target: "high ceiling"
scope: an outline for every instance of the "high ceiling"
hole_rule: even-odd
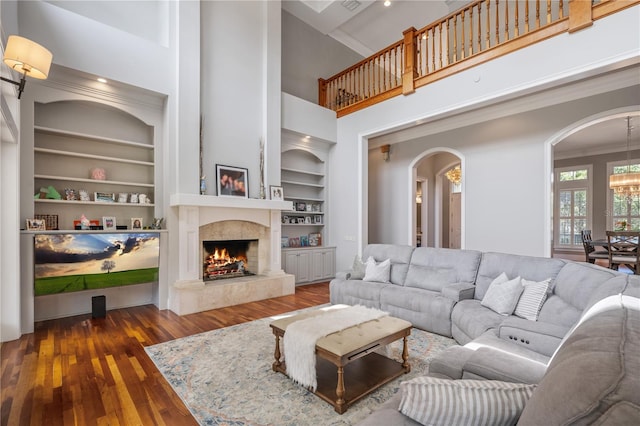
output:
[[[412,26],[419,29],[461,7],[471,0],[391,0],[391,4],[387,8],[382,0],[283,0],[282,8],[322,33],[330,36],[365,57],[369,56],[401,39],[403,31]]]
[[[282,0],[282,8],[320,32],[333,38],[365,57],[369,56],[401,39],[403,31],[413,26],[418,29],[466,5],[471,0],[391,0],[390,6],[385,7],[382,0]],[[614,117],[592,124],[569,136],[555,147],[554,152],[556,158],[564,158],[598,154],[616,151],[624,151],[626,147],[626,125],[623,117]],[[640,149],[640,117],[637,112],[629,148]]]

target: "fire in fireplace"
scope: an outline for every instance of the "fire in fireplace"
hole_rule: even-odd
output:
[[[252,253],[257,253],[257,248],[258,240],[226,240],[224,241],[203,241],[204,266],[203,275],[203,280],[211,280],[240,277],[248,275],[255,275],[250,271],[253,269],[254,257],[257,257]]]

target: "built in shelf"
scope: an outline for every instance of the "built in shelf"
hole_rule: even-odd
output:
[[[113,185],[117,185],[139,187],[143,187],[154,188],[155,184],[147,183],[126,182],[122,181],[102,180],[91,179],[87,178],[79,178],[60,176],[49,175],[35,174],[34,178],[38,179],[55,180],[59,181],[78,182],[82,182],[96,184]]]
[[[154,167],[154,163],[153,162],[134,160],[127,159],[114,157],[109,157],[100,155],[80,153],[73,152],[67,151],[44,148],[40,148],[36,147],[33,152],[48,154],[79,158],[96,159],[103,161],[107,161],[114,162],[139,165]]]
[[[324,212],[316,211],[302,211],[292,210],[289,213],[302,215],[303,216],[307,215],[311,216],[318,215],[324,215]]]
[[[95,135],[81,133],[41,126],[34,126],[34,130],[39,133],[48,134],[58,136],[65,136],[79,139],[96,141],[100,142],[123,145],[153,150],[154,146],[150,144],[119,139],[103,137]]]
[[[304,182],[285,180],[280,181],[284,184],[287,184],[301,186],[319,188],[324,188],[324,184],[317,184]]]
[[[326,200],[320,198],[306,197],[285,197],[285,200],[292,201],[311,202],[322,203]]]
[[[284,168],[281,168],[282,171],[296,173],[320,177],[324,177],[324,173],[319,172],[315,172],[297,169],[282,167]]]
[[[72,204],[76,205],[80,204],[93,205],[118,206],[119,207],[153,207],[156,205],[153,203],[124,203],[116,202],[88,201],[74,200],[52,199],[41,199],[37,198],[33,200],[37,203]]]

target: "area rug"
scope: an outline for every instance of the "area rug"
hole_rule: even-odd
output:
[[[451,339],[413,328],[408,341],[411,372],[398,378],[357,402],[341,415],[337,414],[331,405],[292,381],[282,374],[272,371],[271,366],[274,360],[275,337],[268,324],[276,318],[272,317],[203,333],[147,347],[146,352],[201,425],[260,426],[264,425],[283,426],[321,425],[325,426],[352,425],[362,420],[397,391],[400,382],[426,373],[430,361],[436,354],[456,343]],[[401,361],[401,340],[389,345],[388,356]]]

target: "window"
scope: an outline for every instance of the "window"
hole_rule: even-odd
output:
[[[590,229],[592,218],[591,208],[592,190],[592,165],[583,165],[556,169],[555,176],[554,235],[557,248],[582,248],[581,231],[585,229]]]
[[[609,219],[607,225],[607,229],[618,230],[640,230],[640,197],[636,196],[629,198],[619,194],[615,194],[613,190],[609,189],[607,198],[609,209]],[[608,175],[628,172],[640,172],[640,165],[639,160],[632,160],[631,162],[627,161],[617,162],[608,164]]]

